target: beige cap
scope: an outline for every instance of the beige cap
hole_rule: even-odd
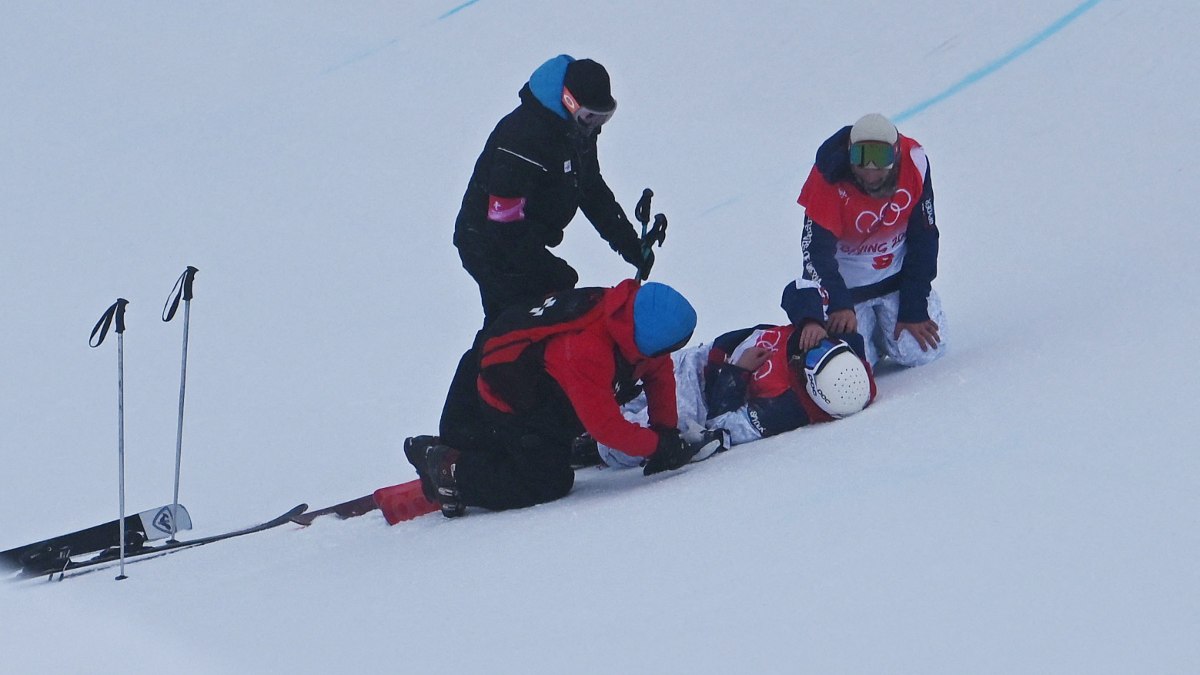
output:
[[[866,141],[874,141],[883,142],[894,145],[898,139],[898,131],[893,123],[881,114],[871,113],[860,118],[853,126],[850,133],[850,140],[851,144]]]

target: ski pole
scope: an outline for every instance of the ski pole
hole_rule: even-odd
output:
[[[641,239],[643,264],[653,259],[652,247],[656,242],[661,246],[665,241],[667,222],[666,215],[659,213],[654,215],[654,224],[650,227],[650,209],[653,192],[650,188],[645,188],[635,208],[635,217],[641,224]],[[643,276],[639,268],[639,275],[644,280],[648,278],[649,270],[648,268]]]
[[[179,400],[178,405],[176,454],[173,496],[171,515],[171,536],[168,542],[174,542],[178,524],[180,474],[186,382],[188,343],[190,318],[190,305],[193,295],[192,287],[197,268],[188,266],[176,282],[164,306],[162,318],[163,322],[170,322],[176,314],[181,298],[184,304],[184,319]]]
[[[123,335],[125,327],[124,317],[127,300],[119,297],[114,304],[108,308],[92,330],[89,345],[93,348],[99,347],[103,342],[111,325],[115,322],[115,330],[118,341],[118,476],[119,510],[118,526],[119,530],[120,570],[116,580],[123,580],[127,578],[124,573],[126,537],[125,526],[124,456],[123,368]]]

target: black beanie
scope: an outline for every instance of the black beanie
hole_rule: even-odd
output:
[[[608,111],[615,107],[616,103],[611,95],[609,75],[602,65],[590,59],[582,59],[571,62],[567,67],[564,79],[564,85],[571,93],[577,102],[583,106],[598,111]]]

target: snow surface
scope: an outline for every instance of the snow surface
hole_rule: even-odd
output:
[[[1200,673],[1200,472],[1194,336],[1199,327],[1194,142],[1200,76],[1193,49],[1200,8],[1193,0],[840,3],[549,2],[297,3],[14,2],[0,5],[0,331],[0,549],[116,517],[116,341],[88,349],[90,326],[118,295],[130,299],[125,347],[127,487],[130,512],[171,501],[182,324],[159,321],[161,303],[186,264],[200,268],[192,310],[182,494],[201,535],[249,525],[306,500],[315,508],[413,477],[399,450],[403,436],[433,431],[453,366],[482,318],[475,289],[450,244],[453,218],[479,148],[532,69],[558,52],[597,58],[611,70],[620,111],[601,139],[605,176],[628,210],[647,185],[672,226],[653,275],[688,294],[700,312],[698,339],[762,321],[781,321],[780,290],[798,271],[799,188],[819,142],[866,111],[896,114],[932,100],[900,125],[930,153],[943,237],[939,289],[950,320],[951,354],[923,370],[883,373],[878,403],[854,418],[773,438],[652,480],[636,472],[584,471],[568,499],[523,511],[426,518],[389,528],[379,515],[278,530],[129,566],[120,584],[112,571],[0,588],[0,669],[7,673],[665,672],[960,673]],[[612,285],[629,271],[580,217],[560,249],[589,285]]]

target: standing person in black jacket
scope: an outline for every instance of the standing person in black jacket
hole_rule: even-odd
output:
[[[560,55],[540,65],[520,91],[521,104],[497,124],[477,161],[456,221],[454,240],[464,267],[479,285],[487,326],[503,309],[574,287],[579,278],[574,268],[548,250],[562,242],[564,230],[580,209],[607,243],[645,277],[649,271],[637,233],[600,173],[596,143],[603,124],[614,114],[617,104],[611,94],[608,72],[595,61]]]
[[[564,230],[580,209],[610,247],[636,268],[637,277],[646,279],[654,259],[602,177],[597,154],[597,136],[616,108],[607,71],[597,62],[561,54],[539,66],[519,92],[521,104],[496,125],[476,163],[455,224],[454,240],[463,266],[479,286],[486,328],[504,309],[575,287],[579,275],[569,264],[548,250],[562,242]],[[456,430],[467,427],[460,421],[476,412],[475,383],[479,368],[470,350],[461,359],[442,414],[441,433],[455,443]],[[457,439],[457,444],[469,444],[473,439]]]

